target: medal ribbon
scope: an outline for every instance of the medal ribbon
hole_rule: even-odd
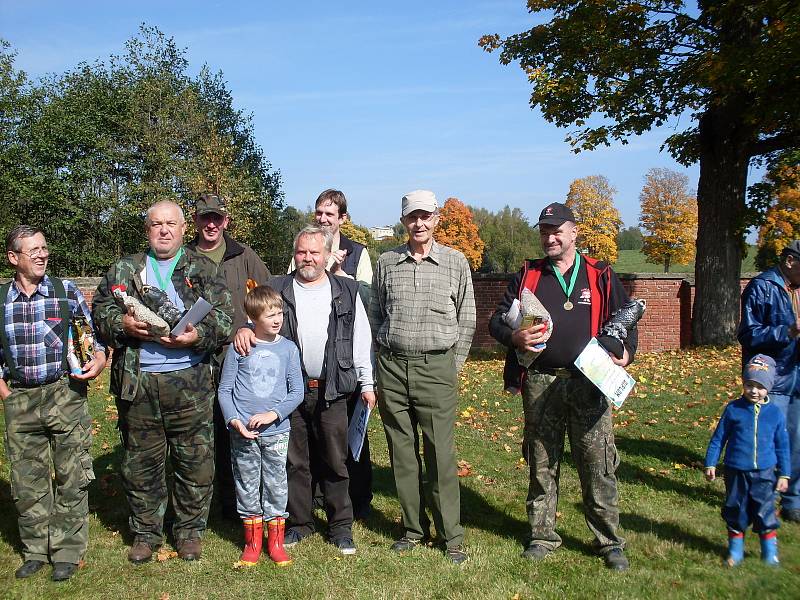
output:
[[[568,302],[573,291],[575,285],[580,264],[580,254],[576,252],[575,260],[572,273],[570,280],[569,287],[567,285],[560,271],[555,264],[551,261],[550,262],[556,277],[561,287],[565,294]]]
[[[159,287],[162,291],[166,291],[176,266],[183,253],[183,248],[181,247],[175,257],[168,270],[166,277],[162,278],[157,260],[153,254],[148,253],[152,263],[153,271]]]

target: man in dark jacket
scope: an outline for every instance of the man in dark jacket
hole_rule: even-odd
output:
[[[227,287],[231,294],[233,313],[232,333],[217,349],[212,358],[215,387],[219,384],[219,376],[227,349],[236,331],[248,322],[244,309],[244,299],[247,293],[247,281],[251,280],[258,284],[264,284],[271,274],[259,256],[247,245],[237,241],[227,233],[230,217],[224,201],[220,196],[204,192],[196,201],[194,217],[196,236],[187,246],[206,256],[221,267]],[[219,405],[215,400],[214,411],[216,492],[225,517],[238,522],[239,518],[236,508],[234,484],[230,454],[230,438]]]
[[[742,357],[744,365],[755,355],[761,353],[774,358],[776,365],[775,383],[770,393],[770,401],[781,409],[785,417],[789,439],[791,463],[791,476],[787,491],[781,495],[781,518],[786,521],[800,522],[800,382],[798,378],[798,338],[800,334],[800,248],[800,240],[795,240],[782,251],[778,265],[753,278],[743,292],[741,303],[741,319],[737,337],[742,346]]]
[[[326,267],[331,274],[352,278],[358,282],[359,293],[365,308],[369,306],[373,273],[369,255],[365,246],[350,239],[341,233],[340,228],[349,218],[347,200],[342,190],[328,189],[321,192],[315,202],[314,222],[320,227],[328,231],[332,236],[332,247]],[[347,465],[350,480],[349,489],[355,519],[366,519],[371,512],[372,490],[372,465],[370,455],[369,439],[366,435],[358,462],[348,452]],[[357,405],[361,400],[360,392],[357,390],[348,400],[348,416],[352,417]],[[312,466],[313,479],[315,480],[315,500],[321,507],[321,495],[316,482],[317,476],[315,466]],[[287,272],[292,273],[296,267],[293,257]]]
[[[328,519],[328,538],[345,556],[357,552],[352,537],[353,512],[348,492],[348,471],[345,463],[348,453],[347,398],[360,386],[362,401],[374,408],[370,326],[355,280],[328,274],[326,267],[333,238],[328,230],[309,224],[296,236],[294,246],[294,258],[298,268],[289,275],[271,278],[268,284],[281,294],[284,305],[284,321],[280,334],[296,343],[299,347],[306,390],[303,402],[290,416],[291,430],[287,463],[288,490],[286,546],[290,547],[314,533],[311,469],[312,460],[319,466],[319,477]],[[241,355],[247,354],[254,338],[252,330],[244,327],[236,334],[235,347]]]
[[[613,436],[611,408],[601,392],[575,368],[574,361],[612,313],[629,300],[618,278],[608,264],[582,255],[576,251],[577,227],[572,211],[564,204],[554,203],[542,210],[538,224],[541,242],[547,258],[529,261],[512,281],[490,322],[491,335],[509,348],[505,374],[507,386],[522,390],[525,423],[523,454],[530,466],[529,490],[526,504],[531,530],[530,542],[522,557],[540,561],[561,544],[561,537],[555,532],[559,471],[563,451],[565,431],[569,433],[572,453],[580,478],[586,522],[596,538],[595,545],[610,569],[626,570],[629,563],[623,552],[625,540],[618,534],[619,518],[616,470],[618,458]],[[536,324],[524,329],[512,329],[503,317],[526,288],[535,294],[552,318],[552,336],[547,339],[547,325]],[[635,327],[628,335],[618,359],[610,354],[615,363],[625,367],[632,359],[636,349],[637,335]],[[546,346],[527,370],[517,364],[515,349],[533,351],[546,340]]]

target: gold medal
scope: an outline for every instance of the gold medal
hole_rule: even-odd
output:
[[[563,306],[565,310],[569,311],[573,309],[574,307],[573,303],[569,300],[565,302]]]

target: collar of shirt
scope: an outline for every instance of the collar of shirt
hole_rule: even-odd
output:
[[[438,265],[440,262],[441,247],[434,239],[431,248],[429,252],[422,260],[430,259],[433,263]],[[399,255],[397,263],[399,264],[409,260],[414,260],[410,247],[407,243],[404,252]]]
[[[38,285],[35,293],[38,293],[43,296],[48,297],[50,296],[50,290],[51,284],[48,276],[45,274]],[[16,279],[13,279],[10,291],[10,296],[9,300],[13,302],[23,293],[17,286]]]

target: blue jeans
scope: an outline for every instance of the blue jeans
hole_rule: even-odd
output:
[[[277,517],[287,517],[286,507],[288,494],[286,466],[289,436],[289,432],[268,436],[261,436],[252,440],[244,438],[237,431],[231,431],[231,454],[238,513],[243,518],[262,514],[267,521]]]
[[[770,393],[769,398],[782,412],[786,420],[790,449],[791,477],[787,491],[781,495],[781,505],[783,510],[800,509],[800,394],[784,395]]]

